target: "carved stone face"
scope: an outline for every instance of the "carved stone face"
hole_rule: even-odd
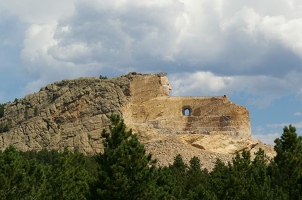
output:
[[[172,88],[170,84],[169,85],[169,81],[167,77],[165,76],[161,77],[160,77],[162,88],[163,86],[164,94],[169,95],[171,90],[172,90]]]

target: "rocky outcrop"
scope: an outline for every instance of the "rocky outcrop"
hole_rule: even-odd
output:
[[[129,104],[123,109],[124,118],[127,125],[136,124],[140,126],[143,124],[152,124],[155,129],[159,129],[164,133],[181,133],[185,134],[189,133],[206,134],[210,134],[215,132],[226,133],[233,136],[250,137],[251,135],[250,119],[248,110],[244,107],[229,101],[231,100],[225,95],[216,97],[177,97],[169,96],[169,91],[171,87],[166,76],[163,74],[155,74],[157,75],[137,76],[131,80],[130,89],[131,92]]]
[[[22,150],[27,150],[32,149],[39,150],[43,148],[54,149],[60,149],[67,147],[70,149],[78,149],[85,153],[92,153],[99,152],[102,148],[101,135],[102,129],[107,127],[110,123],[109,118],[111,114],[118,114],[122,115],[120,108],[128,102],[129,94],[127,90],[129,83],[127,78],[121,78],[118,84],[113,80],[109,80],[93,78],[81,78],[73,80],[65,80],[48,85],[35,94],[31,94],[22,99],[18,99],[11,103],[7,103],[5,107],[5,117],[1,119],[2,122],[9,123],[11,128],[8,132],[0,134],[0,145],[1,149],[5,148],[11,144]]]
[[[163,73],[155,74],[143,74],[131,73],[127,75],[110,79],[82,78],[57,82],[44,86],[39,92],[28,95],[21,99],[17,99],[13,102],[5,103],[4,117],[0,119],[0,123],[8,125],[10,130],[0,134],[0,150],[12,145],[23,151],[32,149],[39,150],[44,148],[61,150],[66,147],[72,150],[76,149],[86,154],[93,154],[103,150],[101,134],[102,130],[108,128],[110,124],[109,118],[111,114],[120,114],[129,128],[140,137],[141,141],[145,144],[148,151],[153,153],[158,159],[160,164],[166,164],[172,162],[174,157],[179,153],[188,159],[194,155],[199,157],[207,163],[211,163],[218,158],[228,160],[235,151],[246,149],[267,148],[268,153],[270,149],[259,141],[252,140],[249,115],[248,110],[244,107],[229,101],[228,97],[224,96],[214,97],[171,97],[169,93],[171,87],[167,78]]]

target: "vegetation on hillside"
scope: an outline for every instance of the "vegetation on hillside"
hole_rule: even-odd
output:
[[[0,102],[0,118],[4,117],[4,110],[5,104],[1,104]]]
[[[236,199],[302,199],[302,137],[297,135],[296,130],[293,126],[285,127],[282,136],[275,140],[276,157],[270,161],[266,156],[263,150],[259,150],[253,160],[249,151],[245,151],[236,154],[231,162],[227,163],[217,160],[215,168],[210,172],[202,168],[200,161],[197,157],[193,157],[187,165],[179,154],[175,158],[173,164],[163,167],[157,167],[156,162],[150,154],[146,154],[145,148],[131,131],[127,131],[123,120],[118,116],[111,116],[112,125],[109,132],[103,131],[105,151],[95,156],[85,156],[78,152],[71,152],[66,149],[62,152],[50,150],[20,152],[13,147],[9,147],[0,154],[0,199],[136,199]]]
[[[101,75],[100,74],[99,79],[108,79],[108,77],[106,76]]]
[[[0,133],[7,132],[9,129],[9,124],[7,122],[1,121],[0,124]],[[0,103],[0,119],[3,118],[5,113],[4,112],[5,104]]]

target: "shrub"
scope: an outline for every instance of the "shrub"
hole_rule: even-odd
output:
[[[107,76],[103,76],[101,75],[100,74],[99,79],[108,79]]]
[[[7,123],[1,122],[0,125],[0,133],[6,132],[9,131],[9,125]]]
[[[38,114],[38,107],[36,105],[34,108],[34,115],[37,116]]]
[[[5,104],[0,104],[0,118],[4,117],[4,110]]]

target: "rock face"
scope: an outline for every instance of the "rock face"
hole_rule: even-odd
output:
[[[138,76],[131,81],[130,88],[131,94],[129,103],[123,111],[126,124],[136,123],[139,124],[151,124],[156,128],[166,133],[185,133],[208,134],[215,132],[226,133],[230,135],[246,137],[251,136],[250,120],[248,110],[244,107],[236,104],[229,101],[229,98],[225,96],[215,97],[170,97],[168,91],[170,89],[167,77],[162,74],[155,74],[157,75]]]
[[[121,78],[118,84],[113,80],[103,80],[95,78],[82,78],[74,80],[65,80],[48,85],[42,88],[38,93],[27,95],[25,98],[16,100],[14,102],[6,104],[5,109],[5,117],[0,120],[6,123],[9,123],[11,127],[8,132],[0,134],[0,148],[3,149],[10,145],[13,145],[22,150],[28,150],[32,149],[39,150],[43,148],[54,149],[60,149],[67,147],[71,149],[78,149],[85,153],[93,153],[98,152],[102,149],[101,135],[102,129],[110,124],[109,118],[111,114],[122,114],[119,109],[128,102],[129,90],[129,80],[126,78]]]
[[[12,145],[23,151],[32,149],[39,150],[45,148],[62,150],[65,146],[71,150],[75,149],[87,154],[93,154],[103,150],[101,134],[102,130],[109,127],[110,123],[109,118],[111,114],[118,114],[122,115],[127,126],[133,129],[133,132],[138,134],[148,151],[152,152],[158,159],[160,164],[166,164],[172,162],[174,157],[179,153],[190,159],[193,155],[215,161],[217,157],[229,159],[231,154],[238,150],[247,149],[252,149],[260,145],[269,152],[270,148],[251,138],[251,132],[249,114],[248,110],[244,107],[231,102],[227,96],[211,97],[173,97],[169,95],[171,87],[167,78],[164,74],[143,74],[131,73],[127,75],[110,79],[82,78],[57,82],[48,85],[35,94],[31,94],[22,99],[18,99],[5,105],[4,117],[0,119],[0,124],[6,124],[10,127],[9,131],[0,133],[0,150]]]

